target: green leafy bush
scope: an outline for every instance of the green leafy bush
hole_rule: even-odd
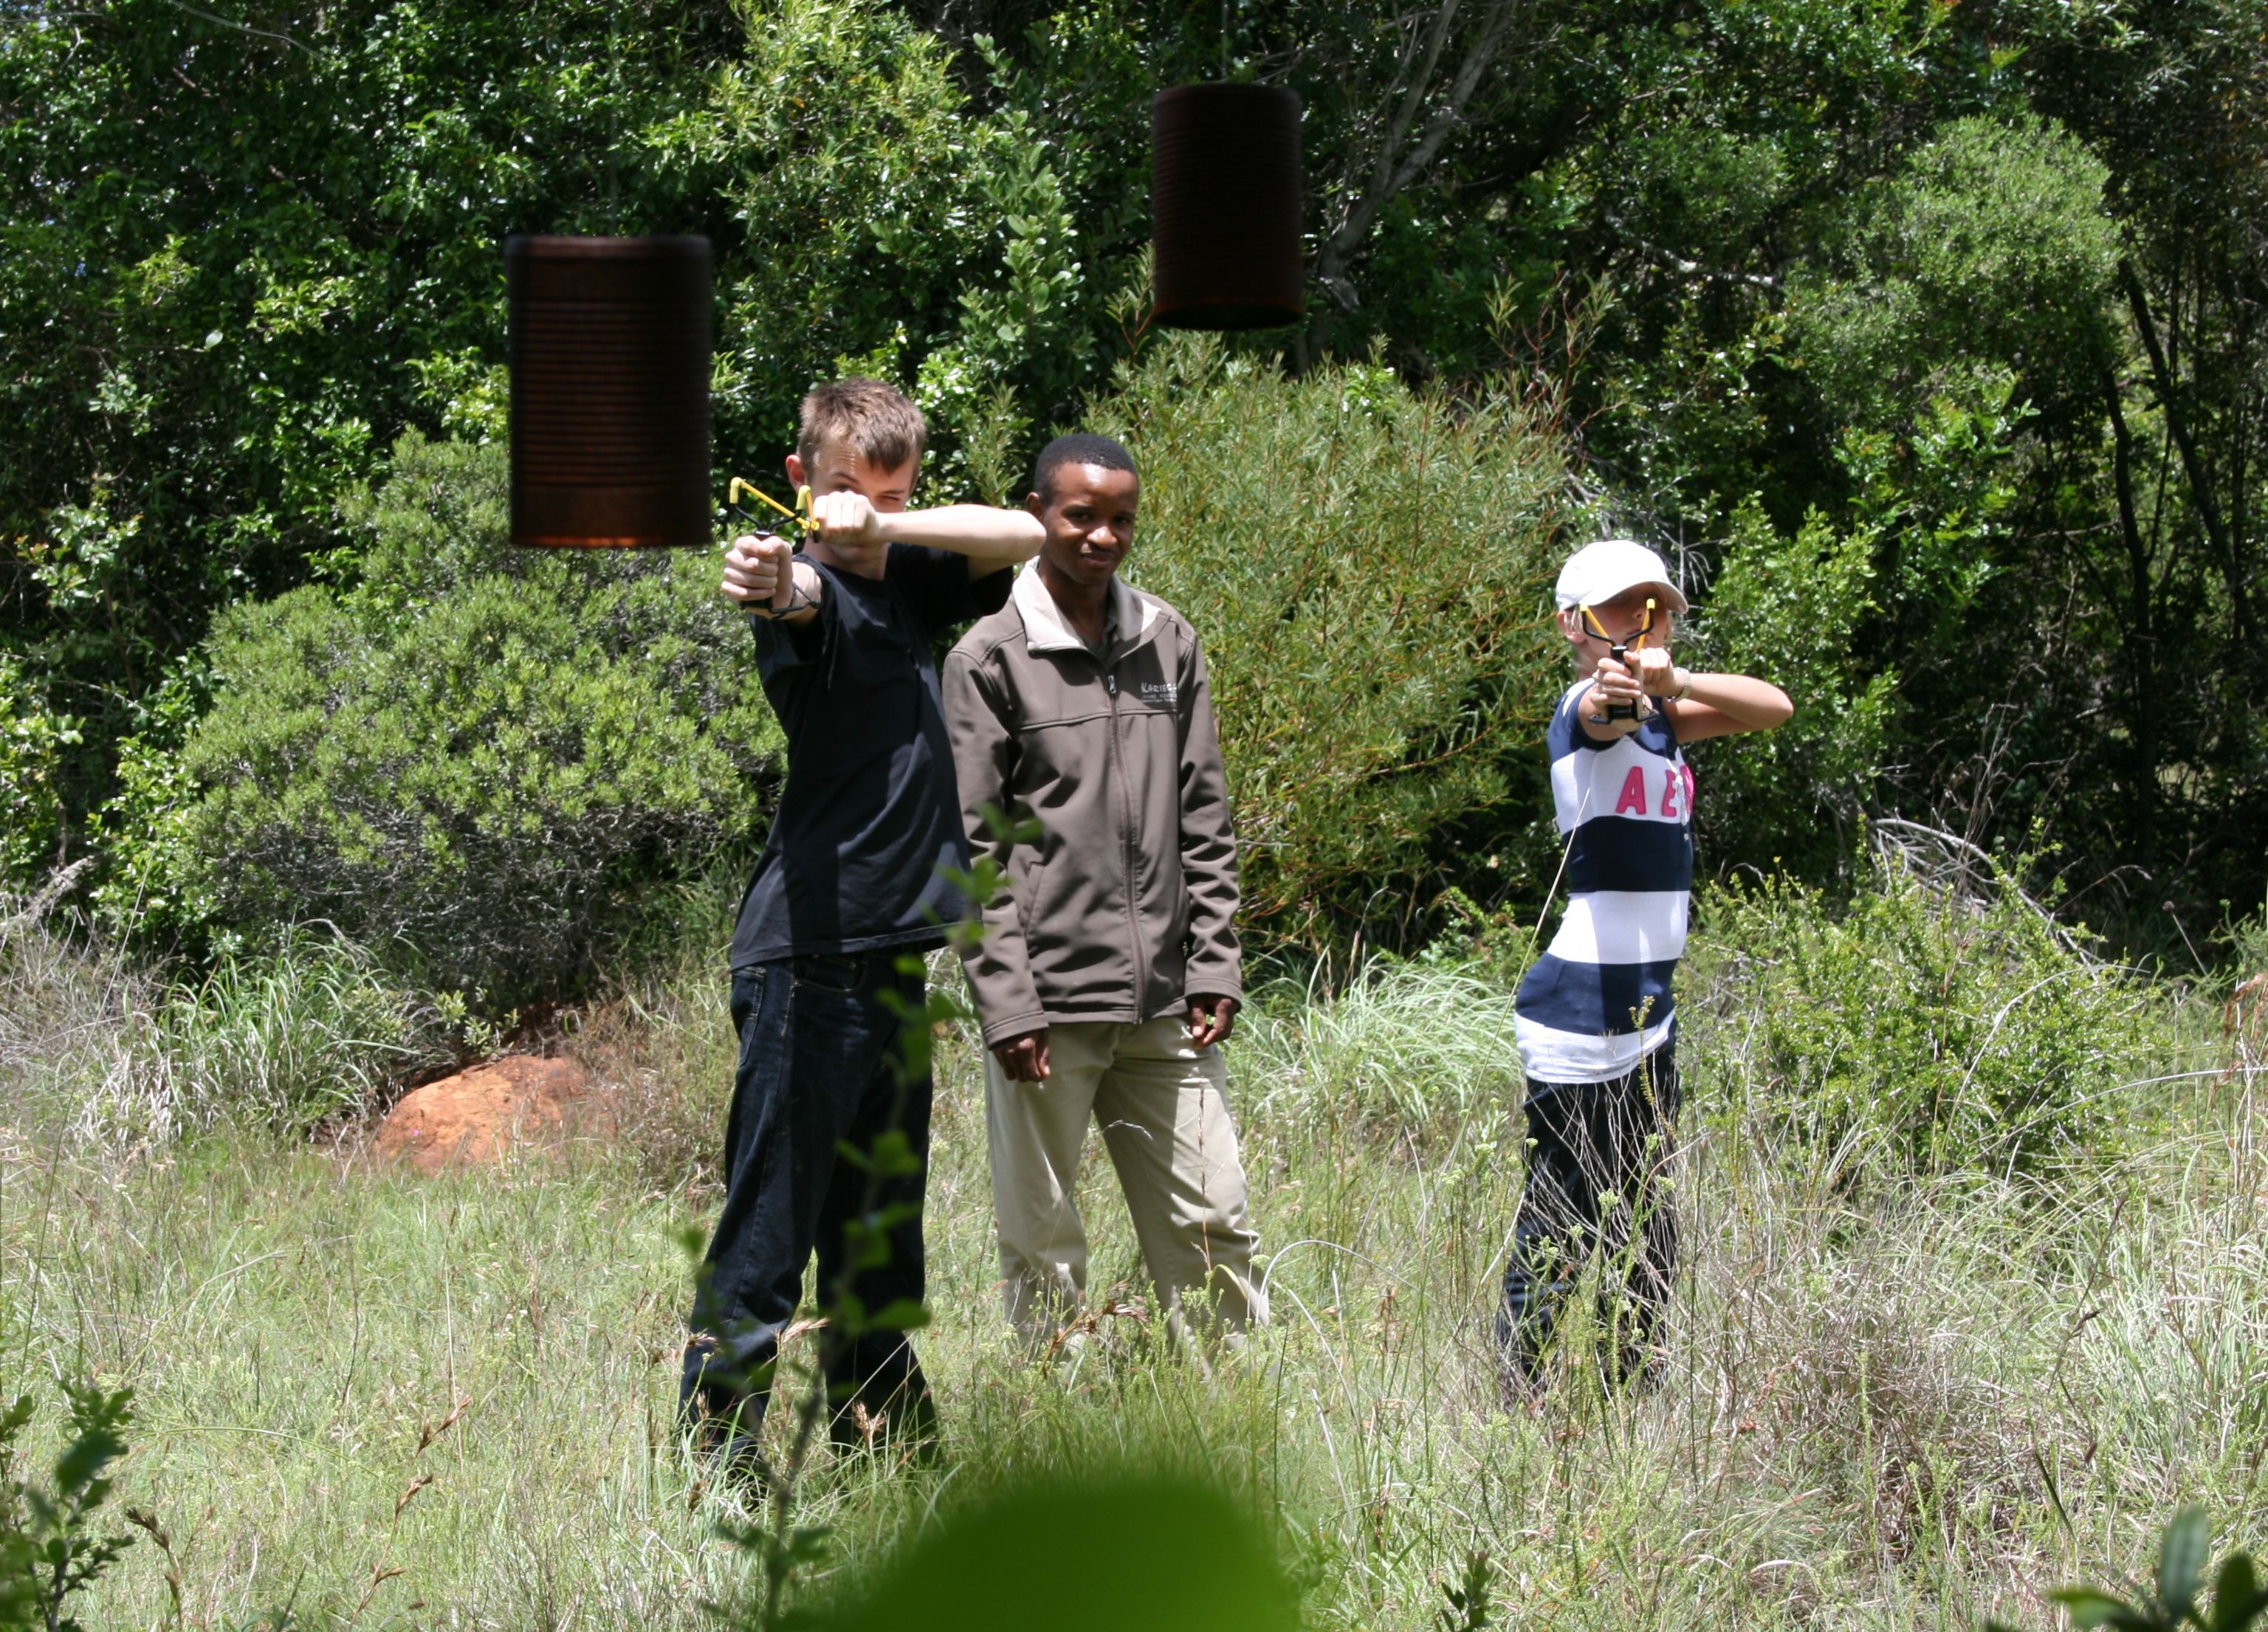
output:
[[[1021,430],[1029,415],[1057,413],[1098,379],[1108,299],[1124,275],[1097,263],[1139,240],[1123,218],[1102,229],[1072,193],[1092,156],[1060,137],[1060,116],[1046,90],[1013,85],[1013,68],[985,42],[960,62],[944,40],[881,0],[796,0],[740,11],[747,32],[740,53],[711,79],[706,96],[657,132],[657,149],[685,173],[707,179],[745,233],[719,234],[718,411],[720,451],[734,460],[769,460],[792,439],[796,399],[828,372],[871,372],[909,388],[928,414],[933,435],[925,486],[956,499],[976,470],[968,444],[998,421]],[[1145,73],[1106,55],[1105,80],[1090,90],[1130,107],[1152,87]],[[1051,26],[1076,38],[1094,27],[1066,18]],[[1010,100],[1038,100],[1039,118]]]
[[[1198,340],[1152,349],[1094,412],[1096,427],[1124,437],[1143,468],[1142,523],[1127,577],[1181,608],[1204,638],[1236,808],[1247,922],[1282,937],[1307,937],[1358,920],[1375,897],[1408,893],[1453,824],[1505,805],[1514,792],[1503,758],[1532,752],[1567,675],[1564,643],[1547,617],[1565,478],[1552,430],[1516,401],[1495,394],[1468,404],[1411,392],[1383,366],[1325,367],[1292,379]]]
[[[746,631],[716,592],[714,559],[696,551],[630,555],[515,551],[505,541],[504,450],[492,446],[430,444],[412,435],[399,445],[387,483],[349,504],[368,548],[334,564],[349,587],[309,586],[229,614],[210,645],[217,701],[189,733],[180,761],[186,787],[170,849],[146,863],[173,897],[211,899],[222,923],[246,927],[321,920],[443,990],[476,995],[497,1008],[560,994],[586,978],[600,945],[636,920],[641,888],[705,863],[750,832],[761,808],[752,782],[777,753],[777,730],[754,680]]]
[[[59,748],[77,741],[77,722],[53,713],[35,693],[20,661],[0,651],[0,887],[28,881],[36,865],[52,855],[62,812],[55,781]]]
[[[2107,345],[2107,308],[2118,250],[2117,227],[2103,206],[2109,171],[2086,146],[2053,121],[1977,117],[1950,121],[1910,158],[1902,173],[1856,188],[1791,279],[1788,319],[1793,351],[1839,419],[1873,428],[1896,424],[1918,411],[1924,400],[1992,358],[2024,358],[2029,391],[2055,398],[2091,395]]]
[[[136,952],[198,944],[220,914],[204,870],[187,864],[195,854],[191,827],[197,790],[182,759],[182,746],[210,701],[210,673],[195,653],[136,706],[137,731],[120,743],[115,790],[92,825],[100,870],[89,894],[100,925]]]
[[[2128,971],[2089,957],[2079,942],[1997,873],[1981,900],[1926,879],[1906,864],[1884,859],[1869,882],[1839,909],[1818,891],[1779,878],[1734,883],[1702,896],[1692,999],[1680,1007],[1697,1045],[1685,1062],[1721,1081],[1734,1102],[1830,1150],[1856,1137],[1885,1154],[1897,1171],[2036,1173],[2098,1165],[2117,1156],[2136,1131],[2139,1100],[2125,1089],[2173,1071],[2182,1043],[2161,997]]]
[[[1819,877],[1851,851],[1857,820],[1867,805],[1881,770],[1894,710],[1895,675],[1867,673],[1855,636],[1875,606],[1873,529],[1837,530],[1815,512],[1793,537],[1778,533],[1754,499],[1737,510],[1720,570],[1698,614],[1688,664],[1761,677],[1783,687],[1796,705],[1793,717],[1780,730],[1693,752],[1703,792],[1697,804],[1703,866],[1719,873],[1743,862]]]
[[[1855,490],[1849,517],[1839,527],[1815,509],[1791,534],[1777,529],[1755,496],[1735,507],[1719,570],[1695,621],[1691,661],[1703,666],[1760,675],[1783,686],[1796,704],[1794,719],[1777,731],[1702,754],[1712,791],[1696,805],[1704,825],[1704,855],[1713,871],[1744,864],[1816,878],[1831,875],[1854,850],[1855,822],[1884,787],[1928,806],[1966,790],[1900,773],[1894,749],[1909,721],[1931,721],[1941,739],[1969,726],[1967,698],[1977,671],[1980,597],[1995,580],[1992,550],[2009,503],[2013,437],[2029,411],[2013,401],[2013,378],[1995,373],[1968,381],[1962,393],[1933,395],[1900,434],[1846,430],[1836,455]]]

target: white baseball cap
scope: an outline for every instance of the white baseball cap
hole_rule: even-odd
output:
[[[1657,552],[1632,540],[1617,539],[1594,542],[1577,551],[1563,566],[1557,583],[1557,604],[1562,610],[1603,604],[1624,591],[1639,584],[1659,584],[1667,591],[1666,604],[1673,612],[1687,612],[1688,604]]]

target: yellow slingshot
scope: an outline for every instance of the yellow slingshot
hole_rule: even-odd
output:
[[[812,492],[808,486],[799,487],[796,496],[796,506],[793,510],[780,503],[754,483],[735,475],[730,481],[727,496],[727,506],[738,508],[743,492],[752,495],[799,528],[803,538],[819,536],[823,530],[812,516]]]
[[[1580,607],[1581,615],[1595,636],[1609,644],[1617,661],[1624,661],[1624,643],[1616,641],[1603,627],[1591,606],[1587,603]],[[1656,600],[1649,596],[1646,604],[1645,618],[1634,637],[1628,644],[1628,650],[1643,651],[1654,621]]]
[[[1581,616],[1594,636],[1609,645],[1611,658],[1625,665],[1635,677],[1640,669],[1633,655],[1643,651],[1654,622],[1657,601],[1650,596],[1646,601],[1644,619],[1638,631],[1628,643],[1617,641],[1605,629],[1588,603],[1580,607]],[[1610,720],[1645,717],[1637,703],[1609,703],[1605,717]]]

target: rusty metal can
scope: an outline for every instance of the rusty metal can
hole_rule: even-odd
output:
[[[505,241],[510,360],[511,529],[514,544],[557,548],[627,548],[712,543],[710,409],[711,279],[709,240],[703,237],[592,238],[521,235]]]
[[[1173,88],[1159,93],[1152,102],[1154,322],[1161,327],[1228,330],[1275,327],[1297,322],[1303,315],[1301,105],[1288,89],[1247,84],[1205,84]]]

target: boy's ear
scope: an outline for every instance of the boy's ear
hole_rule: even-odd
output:
[[[1555,619],[1563,635],[1572,643],[1580,643],[1584,636],[1580,610],[1560,608],[1555,610]]]
[[[784,462],[785,473],[791,484],[797,489],[808,484],[803,461],[799,453],[792,452],[786,456]]]
[[[1045,505],[1045,502],[1041,494],[1035,490],[1027,493],[1024,506],[1027,512],[1037,518],[1043,518]]]

